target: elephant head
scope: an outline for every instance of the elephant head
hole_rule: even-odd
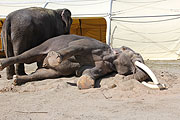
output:
[[[136,53],[131,49],[127,47],[123,46],[121,48],[117,49],[114,50],[115,55],[116,53],[116,58],[113,62],[114,65],[118,74],[125,75],[127,76],[125,78],[126,80],[131,79],[135,79],[141,82],[146,86],[151,88],[155,88],[164,89],[167,87],[163,84],[160,84],[157,79],[153,73],[144,63],[142,56],[140,54]],[[145,80],[149,78],[149,77],[151,78],[154,84],[154,85],[149,84],[143,81]]]
[[[68,34],[70,33],[70,29],[72,22],[71,14],[70,10],[66,9],[58,9],[56,10],[58,14],[61,14],[59,15],[63,18],[62,19],[66,26],[65,29],[65,33]]]
[[[118,73],[119,74],[128,76],[125,78],[127,79],[137,79],[139,81],[143,81],[148,78],[148,75],[142,70],[135,65],[135,61],[140,61],[138,62],[144,63],[144,62],[140,54],[134,52],[134,51],[127,47],[124,46],[119,49],[116,49],[116,53],[115,51],[117,57],[116,58],[113,62],[113,63],[115,66],[116,70]]]

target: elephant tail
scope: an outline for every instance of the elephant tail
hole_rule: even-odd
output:
[[[11,23],[9,19],[7,18],[9,17],[7,17],[3,25],[2,30],[2,34],[1,38],[2,42],[2,49],[5,53],[6,57],[8,57],[7,53],[8,55],[7,51],[8,52],[9,49],[10,51],[9,47],[10,45],[12,49],[12,45],[10,41],[11,41]]]

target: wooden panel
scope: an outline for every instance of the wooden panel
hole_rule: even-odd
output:
[[[106,20],[103,18],[82,18],[78,19],[73,19],[73,22],[71,28],[71,34],[81,35],[83,36],[87,36],[93,38],[94,38],[103,42],[106,43]]]

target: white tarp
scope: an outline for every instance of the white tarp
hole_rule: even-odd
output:
[[[71,10],[73,17],[103,17],[107,16],[109,9],[109,0],[27,0],[29,1],[21,0],[0,0],[0,14],[1,16],[5,16],[11,12],[15,10],[23,8],[36,6],[37,7],[44,7],[52,9],[56,9],[67,8]]]
[[[146,59],[178,59],[180,52],[180,33],[179,35],[180,29],[180,0],[114,0],[112,6],[111,39],[111,43],[113,47],[119,47],[123,45],[128,46],[135,50],[135,51],[140,53]],[[34,6],[42,7],[46,6],[46,8],[56,9],[61,8],[67,8],[71,10],[73,17],[105,17],[108,21],[108,16],[110,5],[110,0],[27,0],[29,1],[21,0],[0,0],[0,16],[5,16],[9,13],[15,10],[22,8]],[[109,25],[107,21],[107,26]]]
[[[113,13],[114,15],[112,21],[112,32],[114,29],[113,40],[113,47],[117,47],[121,45],[125,45],[130,47],[142,54],[145,59],[177,59],[179,58],[180,42],[180,1],[178,0],[117,0],[113,2]]]

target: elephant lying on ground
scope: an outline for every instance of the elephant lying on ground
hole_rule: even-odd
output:
[[[72,23],[71,12],[67,9],[60,9],[54,10],[36,7],[30,7],[32,8],[27,8],[15,11],[11,13],[7,16],[3,26],[2,29],[2,38],[4,45],[6,57],[9,57],[16,56],[40,44],[46,40],[50,38],[64,34],[69,34],[70,32],[70,27]],[[13,75],[17,74],[18,75],[25,75],[24,66],[24,64],[20,63],[22,64],[16,64],[16,72],[13,64],[7,68],[7,79],[12,79]],[[38,63],[38,65],[40,64],[42,63]]]
[[[143,81],[147,79],[148,75],[141,69],[136,66],[135,62],[139,61],[140,63],[144,63],[142,58],[140,54],[136,53],[130,48],[124,46],[120,48],[116,49],[112,49],[106,44],[92,38],[82,36],[72,35],[63,35],[56,37],[52,38],[46,41],[40,45],[29,50],[17,56],[4,59],[0,61],[1,64],[0,67],[1,70],[10,65],[17,63],[26,63],[39,62],[43,61],[41,68],[37,69],[37,71],[29,75],[17,76],[16,74],[14,77],[14,83],[20,85],[27,82],[34,81],[51,78],[55,78],[63,76],[74,75],[80,76],[80,77],[77,83],[78,88],[81,89],[90,88],[94,86],[95,80],[107,74],[112,72],[116,72],[122,75],[126,75],[126,79],[136,79],[139,81]]]

